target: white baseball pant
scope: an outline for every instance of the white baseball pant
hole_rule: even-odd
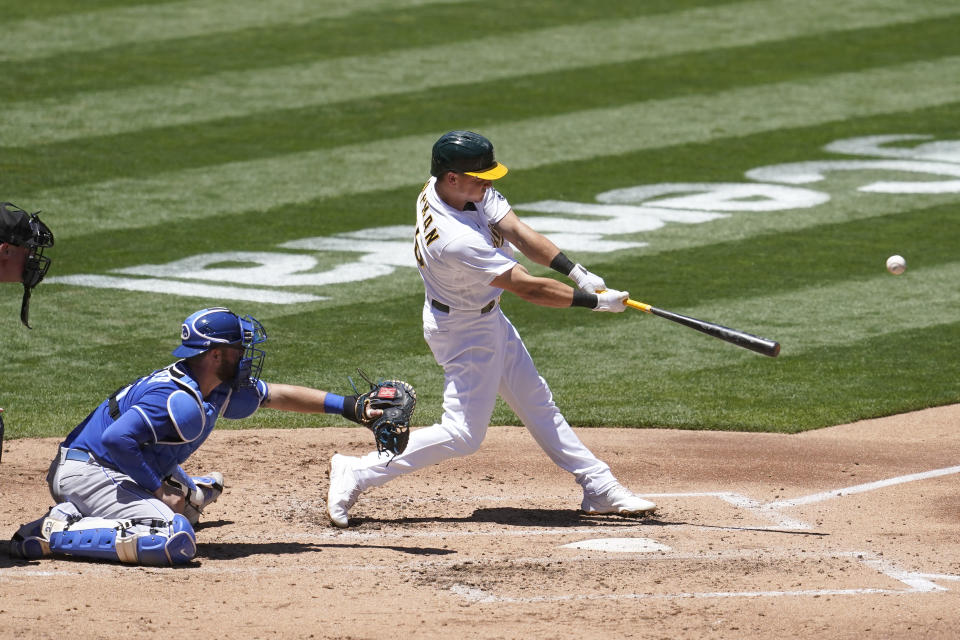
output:
[[[412,430],[405,452],[391,460],[390,455],[373,452],[362,457],[353,467],[361,490],[381,485],[393,478],[454,457],[469,455],[478,449],[486,434],[498,393],[514,411],[537,442],[555,464],[573,474],[577,482],[589,493],[599,493],[616,482],[607,464],[598,459],[577,437],[556,406],[546,381],[540,376],[532,359],[516,330],[497,305],[487,314],[455,310],[445,313],[432,308],[428,302],[423,309],[424,337],[445,373],[444,382],[443,415],[439,424]]]

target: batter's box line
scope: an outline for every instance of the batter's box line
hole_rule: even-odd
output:
[[[756,529],[777,529],[808,530],[813,528],[810,524],[783,514],[781,510],[876,490],[905,483],[918,481],[960,473],[960,465],[900,476],[807,495],[800,497],[763,503],[737,493],[723,492],[642,494],[646,497],[652,498],[665,497],[715,497],[754,514],[760,518],[773,521],[774,525],[770,527],[752,527]],[[723,527],[733,529],[740,529],[744,527]]]
[[[960,465],[900,476],[809,495],[791,499],[770,502],[763,505],[764,509],[772,509],[776,510],[816,503],[839,497],[881,489],[899,484],[923,480],[960,473]]]
[[[525,597],[499,596],[489,591],[457,583],[451,586],[450,592],[473,603],[504,603],[509,604],[596,600],[659,600],[784,597],[860,595],[882,594],[897,595],[943,592],[950,590],[937,584],[933,580],[948,581],[960,581],[960,576],[921,573],[904,571],[883,560],[872,552],[832,552],[820,556],[831,558],[853,558],[884,575],[905,585],[905,589],[863,588],[830,589],[774,590],[765,591],[685,592],[666,594],[637,593],[623,594],[566,594],[551,596],[535,596]],[[669,554],[650,559],[656,561],[670,560]]]
[[[740,509],[750,512],[760,520],[772,520],[775,524],[767,526],[755,526],[747,527],[728,525],[711,525],[711,528],[718,528],[736,530],[748,529],[753,530],[797,530],[804,531],[812,529],[811,525],[805,522],[785,516],[774,509],[769,509],[767,505],[744,495],[730,492],[695,492],[691,493],[673,493],[641,494],[646,498],[716,498],[724,501]]]

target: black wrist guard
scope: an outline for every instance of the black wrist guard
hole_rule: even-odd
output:
[[[342,411],[342,415],[349,420],[359,424],[363,424],[362,416],[357,415],[358,395],[351,395],[349,396],[344,396],[344,402]]]
[[[553,259],[550,264],[550,268],[566,276],[570,274],[575,265],[561,250]]]
[[[577,306],[594,309],[598,306],[598,296],[593,293],[588,293],[575,288],[573,295],[573,300],[570,306]]]

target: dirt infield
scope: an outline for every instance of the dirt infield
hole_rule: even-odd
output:
[[[327,461],[335,451],[357,455],[369,450],[369,433],[360,429],[217,431],[190,462],[188,472],[223,471],[228,488],[198,528],[199,557],[185,569],[160,569],[66,560],[10,561],[0,541],[0,638],[209,637],[221,638],[787,638],[955,638],[960,636],[960,413],[959,405],[795,435],[648,430],[580,429],[579,434],[625,484],[661,505],[655,516],[640,520],[579,515],[580,492],[572,478],[552,465],[523,428],[493,427],[479,453],[400,479],[360,496],[347,531],[332,528],[325,516]],[[0,523],[3,539],[51,505],[43,476],[57,444],[56,439],[7,441],[0,470]]]

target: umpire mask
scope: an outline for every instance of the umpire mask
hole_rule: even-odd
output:
[[[0,206],[0,241],[14,246],[23,247],[28,250],[20,280],[23,284],[24,290],[21,307],[20,321],[29,328],[29,303],[33,288],[39,284],[47,273],[51,263],[50,258],[43,255],[43,249],[54,246],[54,237],[51,231],[38,217],[39,212],[30,214],[9,202],[2,202]]]

